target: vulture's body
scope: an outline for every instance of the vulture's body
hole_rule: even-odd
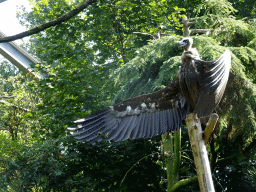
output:
[[[181,64],[177,79],[173,80],[171,84],[156,92],[129,99],[117,105],[112,106],[104,110],[99,111],[84,118],[76,121],[79,125],[69,128],[77,139],[89,141],[93,143],[100,140],[104,137],[108,140],[118,141],[127,139],[148,138],[176,130],[181,127],[183,118],[184,119],[189,111],[197,114],[198,118],[209,116],[218,105],[224,92],[228,79],[231,60],[231,54],[227,49],[218,60],[209,62],[201,60],[196,50],[192,46],[193,40],[190,38],[185,38],[177,44],[184,49],[181,59]]]

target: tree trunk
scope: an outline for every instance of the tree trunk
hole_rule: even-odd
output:
[[[165,158],[166,159],[167,179],[168,184],[167,187],[167,191],[170,192],[174,185],[177,183],[178,179],[178,172],[180,165],[181,156],[180,152],[181,148],[181,128],[173,133],[165,133],[162,137],[163,146]]]

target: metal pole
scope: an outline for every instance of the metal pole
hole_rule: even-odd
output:
[[[1,54],[13,64],[17,67],[25,74],[30,74],[33,78],[38,79],[42,78],[42,75],[38,75],[32,72],[31,64],[42,63],[39,61],[28,53],[28,52],[13,42],[9,42],[7,43],[0,43],[0,54]],[[5,34],[0,31],[0,37],[5,37]]]

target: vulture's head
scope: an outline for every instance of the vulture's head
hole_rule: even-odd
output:
[[[193,40],[192,38],[186,37],[187,38],[184,38],[180,41],[178,42],[178,46],[182,48],[186,51],[190,50],[192,48]]]

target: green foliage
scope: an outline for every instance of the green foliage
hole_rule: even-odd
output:
[[[232,18],[223,19],[223,20],[215,25],[219,27],[213,32],[215,36],[217,33],[218,35],[216,39],[220,41],[223,44],[225,44],[229,46],[237,46],[235,47],[242,46],[246,46],[250,40],[251,41],[255,36],[255,34],[251,31],[250,26],[250,25],[241,20],[235,20],[235,19],[231,17]]]
[[[255,36],[255,31],[251,30],[251,25],[245,20],[237,19],[233,16],[237,12],[229,2],[225,0],[219,1],[209,0],[211,1],[206,1],[199,5],[197,9],[198,13],[197,17],[190,20],[196,23],[191,28],[202,29],[210,29],[212,32],[211,36],[223,45],[228,46],[236,46],[234,47],[242,46],[246,46]]]
[[[68,60],[65,64],[57,66],[54,68],[43,68],[48,74],[47,78],[30,84],[31,91],[39,92],[41,102],[37,104],[38,110],[35,115],[40,117],[39,120],[41,127],[39,130],[34,127],[34,134],[45,135],[47,137],[56,138],[60,135],[65,135],[65,129],[67,125],[71,125],[74,120],[83,116],[87,115],[93,111],[97,110],[105,104],[105,105],[109,104],[109,99],[100,88],[104,82],[101,77],[103,68],[99,66],[88,66],[86,62],[74,62],[73,59],[70,63]]]
[[[204,1],[200,4],[197,7],[197,11],[199,15],[202,9],[203,15],[216,15],[226,17],[230,16],[230,15],[235,13],[238,10],[234,9],[234,8],[231,3],[226,0],[221,0],[217,1],[211,0],[207,0],[209,1]]]
[[[15,153],[10,153],[14,156],[11,159],[6,157],[2,158],[4,162],[1,167],[4,171],[0,174],[0,188],[4,190],[21,191],[106,191],[135,191],[139,190],[146,191],[153,191],[151,190],[161,191],[162,186],[159,184],[161,180],[161,175],[165,172],[155,162],[159,159],[158,154],[157,143],[153,142],[147,142],[143,140],[127,141],[122,144],[117,144],[110,145],[102,142],[95,146],[76,142],[72,136],[62,137],[56,139],[49,139],[43,142],[38,141],[31,144],[27,143],[15,148]],[[2,137],[2,141],[9,146],[15,146],[16,144]],[[121,182],[125,175],[126,176],[122,183]],[[133,166],[129,173],[128,171]]]
[[[196,18],[197,23],[192,27],[195,28],[200,28],[209,29],[213,31],[211,36],[222,44],[228,46],[246,46],[255,36],[255,34],[251,31],[250,26],[250,25],[245,22],[241,20],[237,20],[233,17],[231,16],[227,17],[223,17],[220,15],[205,15],[198,18]]]
[[[250,143],[255,136],[256,120],[255,122],[256,100],[255,86],[248,80],[246,80],[238,76],[231,76],[230,78],[232,80],[226,90],[225,95],[220,105],[220,113],[224,118],[220,120],[223,124],[229,126],[226,134],[225,135],[229,141],[236,143],[235,140],[237,136],[242,136],[244,141],[239,143],[244,147]],[[243,111],[243,113],[240,112]]]
[[[248,47],[250,47],[254,49],[256,49],[256,38],[255,38],[248,43]]]
[[[146,0],[142,1],[134,0],[132,1],[97,1],[94,6],[90,6],[89,8],[67,22],[55,27],[46,30],[45,33],[38,34],[32,39],[33,45],[31,45],[32,51],[36,51],[37,56],[44,61],[48,61],[52,64],[60,58],[67,57],[86,57],[95,63],[100,64],[111,63],[115,66],[121,65],[134,56],[134,51],[139,47],[145,45],[148,39],[153,39],[149,34],[148,36],[132,33],[135,32],[146,32],[152,34],[156,33],[162,25],[167,27],[166,30],[180,26],[178,18],[181,10],[176,6],[169,5],[167,1],[152,1]],[[22,23],[26,23],[30,27],[34,27],[45,22],[56,18],[78,4],[76,1],[71,7],[69,1],[41,1],[35,0],[30,2],[34,5],[31,13],[19,13],[22,19]],[[63,52],[59,53],[56,46],[60,46],[61,41]],[[51,56],[49,57],[49,51]]]
[[[178,58],[170,59],[174,56],[182,53],[182,50],[177,48],[177,42],[181,38],[174,36],[169,37],[164,37],[158,40],[150,42],[149,44],[137,50],[137,56],[126,64],[118,69],[113,73],[111,78],[116,82],[116,86],[123,87],[123,89],[115,100],[119,102],[128,98],[154,91],[162,87],[163,85],[162,80],[167,84],[170,83],[171,77],[170,75],[163,77],[164,72],[163,67],[167,66],[169,62],[173,64],[170,68],[178,69],[179,62]],[[177,73],[177,71],[171,71],[173,75]],[[161,75],[159,78],[159,74]]]
[[[247,47],[234,47],[230,48],[232,52],[235,56],[234,60],[241,65],[245,66],[245,70],[244,70],[247,77],[251,79],[255,79],[256,78],[255,74],[256,70],[256,49],[254,49]]]
[[[31,134],[30,129],[32,125],[36,126],[38,122],[36,118],[31,118],[32,114],[36,109],[36,105],[38,98],[34,93],[29,91],[24,83],[25,79],[23,76],[19,75],[14,77],[9,77],[9,79],[2,79],[2,84],[7,85],[2,87],[6,89],[1,90],[1,96],[13,96],[6,99],[1,100],[0,105],[0,129],[8,131],[11,136],[12,140],[16,140],[20,138],[18,135],[21,133],[23,134],[23,139],[28,140],[29,135]],[[8,89],[5,88],[8,87]]]
[[[222,152],[228,155],[232,155],[232,158],[220,158],[224,156],[223,155],[222,153],[218,162],[217,161],[217,166],[215,170],[215,179],[218,180],[218,185],[216,182],[215,189],[217,191],[224,191],[224,187],[227,187],[226,191],[237,191],[235,190],[244,191],[254,191],[255,189],[255,178],[256,180],[255,173],[255,165],[256,161],[255,156],[255,149],[254,152],[253,150],[251,155],[241,155],[241,153],[234,150],[234,147],[239,148],[239,140],[237,140],[237,146],[226,146],[226,150]],[[233,157],[235,156],[236,158]]]
[[[229,0],[230,3],[232,3],[232,6],[239,11],[236,12],[236,16],[239,18],[245,18],[243,17],[251,18],[255,17],[256,13],[255,10],[256,12],[256,2],[253,0]]]
[[[6,60],[2,59],[0,59],[0,73],[1,77],[6,78],[8,78],[10,76],[14,76],[20,73],[19,69],[15,66],[11,64]]]

